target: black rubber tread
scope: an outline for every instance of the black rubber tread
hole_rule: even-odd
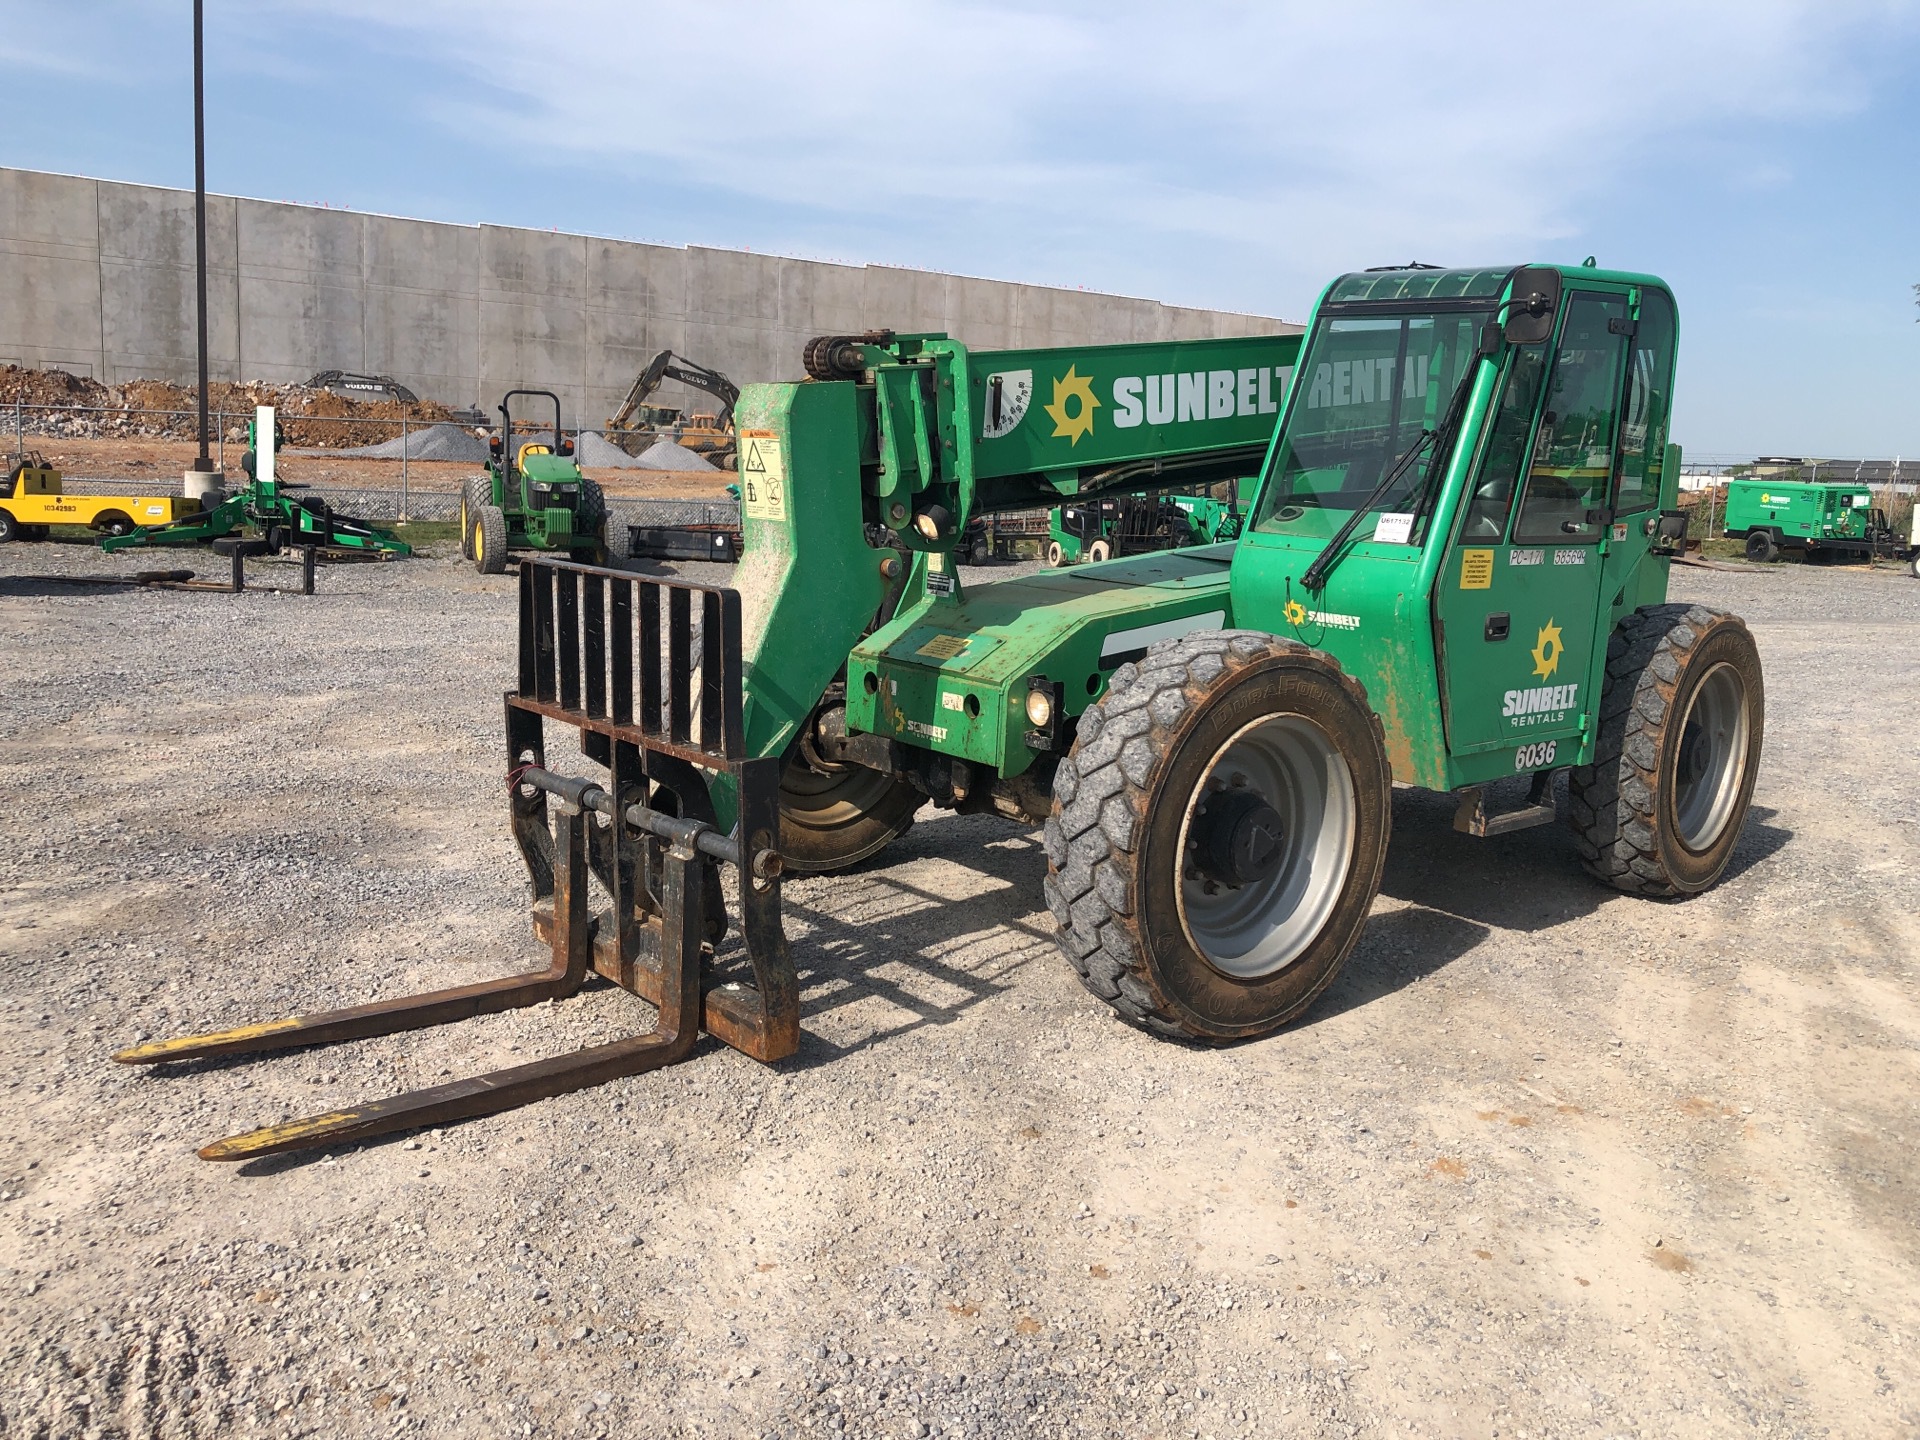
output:
[[[491,481],[487,475],[469,476],[462,484],[460,514],[461,548],[463,557],[470,561],[474,558],[472,529],[481,506],[489,502],[491,495]]]
[[[1568,818],[1584,867],[1597,879],[1627,893],[1663,898],[1700,892],[1718,879],[1742,828],[1756,775],[1763,736],[1764,694],[1759,687],[1757,651],[1743,621],[1728,612],[1697,604],[1670,603],[1642,607],[1620,621],[1609,640],[1593,764],[1570,771]],[[1662,845],[1662,796],[1667,780],[1659,771],[1677,754],[1677,743],[1668,743],[1667,722],[1687,685],[1688,664],[1711,634],[1733,630],[1753,657],[1751,739],[1742,797],[1716,850],[1724,851],[1709,873],[1681,874],[1675,865],[1672,840]]]
[[[1748,559],[1755,563],[1769,563],[1777,557],[1778,547],[1768,532],[1756,529],[1748,531],[1745,542],[1745,553]]]
[[[477,548],[479,557],[475,561],[476,569],[483,574],[502,574],[506,570],[508,558],[508,527],[504,513],[498,506],[484,505],[479,509],[476,527],[480,535],[481,543]]]
[[[1344,673],[1332,657],[1294,641],[1248,630],[1201,630],[1155,644],[1142,659],[1117,668],[1105,695],[1081,716],[1073,748],[1055,772],[1053,813],[1043,831],[1048,868],[1043,891],[1057,925],[1060,945],[1084,986],[1131,1024],[1169,1038],[1217,1041],[1272,1030],[1302,1012],[1335,977],[1345,951],[1298,1002],[1260,1027],[1230,1035],[1205,1031],[1154,982],[1131,874],[1144,840],[1163,756],[1189,727],[1187,723],[1230,674],[1278,655],[1310,659],[1335,678],[1369,719],[1378,753],[1379,823],[1382,829],[1363,913],[1377,890],[1386,847],[1391,779],[1382,728],[1360,683]]]
[[[25,538],[20,535],[22,528],[10,512],[0,507],[0,543],[7,543],[19,538]]]
[[[576,545],[572,548],[577,552],[591,549],[592,554],[589,558],[595,563],[602,562],[607,558],[606,526],[609,512],[602,488],[598,483],[583,477],[579,483],[579,497],[574,516],[574,528],[576,537],[584,534],[592,537],[590,546]]]

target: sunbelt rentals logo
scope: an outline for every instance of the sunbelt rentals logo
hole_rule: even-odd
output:
[[[1038,407],[1051,423],[1051,438],[1067,440],[1072,446],[1095,432],[1096,420],[1117,430],[1276,415],[1293,372],[1291,367],[1260,366],[1147,375],[1122,375],[1108,382],[1079,372],[1075,364],[1063,375],[1037,379],[1032,370],[997,372],[986,377],[987,390],[981,421],[981,439],[996,439],[1012,434],[1027,416],[1029,403],[1050,385],[1051,401]]]
[[[1066,438],[1076,447],[1080,438],[1092,432],[1094,424],[1094,413],[1100,402],[1093,393],[1091,377],[1078,375],[1076,367],[1070,366],[1066,376],[1053,379],[1052,401],[1042,408],[1054,421],[1053,438]]]
[[[1557,723],[1577,704],[1578,683],[1544,685],[1504,691],[1502,715],[1518,726]],[[1551,680],[1558,671],[1564,652],[1563,632],[1550,617],[1539,629],[1536,640],[1529,654],[1533,662],[1533,675],[1542,680]]]

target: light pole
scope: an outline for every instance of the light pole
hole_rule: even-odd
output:
[[[196,188],[195,201],[198,395],[197,410],[198,455],[185,477],[185,494],[200,499],[221,487],[223,476],[215,469],[209,446],[209,384],[206,203],[204,109],[203,0],[193,0],[193,97]]]

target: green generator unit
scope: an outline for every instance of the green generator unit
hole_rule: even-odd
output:
[[[1748,479],[1729,482],[1724,531],[1729,538],[1744,538],[1747,558],[1759,563],[1771,562],[1782,550],[1799,550],[1810,560],[1838,557],[1870,558],[1877,555],[1906,559],[1910,548],[1890,527],[1885,511],[1875,506],[1869,489],[1855,482],[1836,483],[1773,479]]]

